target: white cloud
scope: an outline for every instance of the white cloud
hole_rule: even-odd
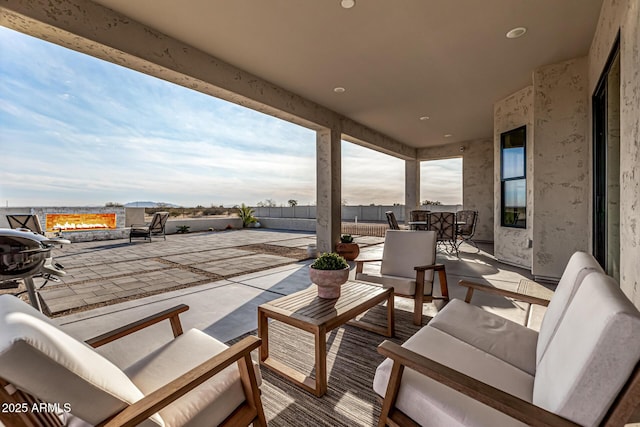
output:
[[[109,201],[155,200],[189,206],[193,205],[255,203],[269,198],[282,205],[292,198],[304,204],[315,202],[315,133],[302,127],[93,58],[0,27],[0,138],[2,165],[0,172],[0,203],[12,206],[47,205],[101,205]],[[404,202],[404,161],[345,142],[343,146],[342,197],[352,204],[390,204]],[[442,195],[428,191],[426,197],[446,202],[456,190],[446,191],[456,179],[455,166],[438,169],[445,181],[437,181],[434,174],[429,181],[445,191]]]

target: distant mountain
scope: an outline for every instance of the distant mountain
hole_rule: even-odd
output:
[[[125,202],[124,207],[143,207],[148,208],[146,207],[153,208],[162,206],[165,207],[179,207],[181,206],[169,203],[160,202],[146,201],[134,201],[136,202],[132,202],[126,203]]]

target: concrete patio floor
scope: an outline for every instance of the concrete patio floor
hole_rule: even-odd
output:
[[[261,304],[308,287],[311,283],[308,276],[308,266],[312,261],[292,262],[290,258],[287,264],[219,280],[209,280],[180,289],[58,317],[54,319],[63,329],[80,339],[84,340],[178,304],[187,304],[191,309],[181,315],[184,329],[197,328],[225,343],[257,328],[257,307]],[[62,249],[66,255],[61,258],[56,251],[54,255],[70,272],[69,277],[80,277],[80,272],[91,266],[91,275],[99,273],[95,257],[107,264],[122,264],[126,268],[117,270],[124,278],[128,277],[126,271],[131,265],[131,275],[145,274],[158,257],[168,258],[187,266],[220,262],[219,266],[251,265],[251,260],[259,255],[236,252],[233,247],[262,243],[304,248],[315,241],[315,234],[267,230],[238,230],[234,232],[168,236],[167,241],[161,240],[133,245],[118,243],[93,242],[89,244],[75,244],[75,254],[71,254],[70,249]],[[456,284],[461,279],[473,280],[514,289],[521,278],[531,278],[528,271],[498,263],[491,254],[491,245],[482,245],[479,253],[472,246],[462,245],[460,258],[438,251],[437,261],[446,265],[450,294],[451,298],[464,298],[465,289]],[[171,329],[166,321],[101,348],[101,352],[119,366],[126,366],[172,338]],[[472,303],[521,323],[526,323],[525,316],[527,305],[504,298],[476,293]],[[364,237],[356,238],[361,245],[361,258],[380,258],[382,251],[382,238]],[[223,248],[236,256],[216,261],[204,261],[204,252],[212,254]],[[396,308],[412,311],[412,300],[396,298]],[[193,270],[176,268],[176,272],[161,271],[180,280]],[[434,316],[439,308],[437,304],[425,304],[424,315]],[[537,307],[532,312],[533,328],[538,324],[544,309]],[[108,278],[109,270],[106,277],[95,279],[115,281]],[[177,247],[184,253],[174,253]],[[167,248],[176,244],[174,249]],[[86,245],[83,251],[80,245]]]
[[[51,315],[64,314],[81,309],[93,308],[97,305],[134,297],[140,297],[173,289],[207,283],[276,266],[288,264],[305,258],[307,245],[315,242],[315,235],[307,233],[286,233],[262,230],[234,230],[224,232],[169,235],[166,240],[154,237],[152,242],[136,239],[131,244],[127,239],[121,240],[86,242],[67,245],[53,251],[54,260],[64,265],[67,273],[60,284],[52,283],[42,289],[41,295]],[[267,243],[275,254],[260,252]]]

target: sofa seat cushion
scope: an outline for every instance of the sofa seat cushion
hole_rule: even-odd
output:
[[[92,424],[97,424],[114,415],[128,405],[142,398],[143,394],[119,368],[84,343],[68,335],[44,315],[14,296],[8,295],[0,295],[0,376],[17,387],[49,403],[69,404],[74,415]],[[157,414],[140,425],[147,426],[165,425]]]
[[[524,326],[457,299],[453,299],[430,321],[429,326],[436,328],[453,336],[513,366],[526,372],[531,375],[535,375],[536,367],[536,348],[538,337],[537,332]]]
[[[584,426],[595,426],[599,424],[640,359],[640,313],[624,294],[615,279],[600,273],[590,273],[583,281],[566,311],[536,371],[533,400],[535,404]]]
[[[404,277],[388,275],[384,275],[375,273],[358,273],[356,276],[356,280],[361,280],[375,283],[383,285],[385,288],[394,287],[394,293],[404,295],[415,295],[415,277],[412,279]],[[425,282],[424,287],[424,295],[432,295],[432,282]]]
[[[229,347],[197,329],[192,329],[151,353],[124,370],[145,395],[149,394],[228,348]],[[159,412],[167,426],[207,426],[218,425],[240,405],[246,400],[241,383],[237,364],[234,363],[215,376],[167,406]],[[259,368],[254,363],[254,368],[259,386],[261,381]]]
[[[450,427],[459,425],[479,427],[510,426],[524,426],[520,422],[408,368],[404,372],[396,404],[397,408],[421,425]],[[527,401],[531,402],[532,398],[534,378],[523,371],[467,343],[431,326],[425,326],[402,345],[415,352]],[[393,361],[388,358],[377,368],[373,384],[374,391],[381,396],[385,395]]]

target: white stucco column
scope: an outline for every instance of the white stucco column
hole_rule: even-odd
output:
[[[316,140],[317,176],[317,207],[316,214],[317,222],[316,229],[318,253],[333,251],[335,245],[339,240],[341,228],[341,131],[336,129],[324,129],[317,132]]]
[[[405,223],[410,220],[410,211],[417,209],[420,204],[420,161],[416,159],[405,161]]]

